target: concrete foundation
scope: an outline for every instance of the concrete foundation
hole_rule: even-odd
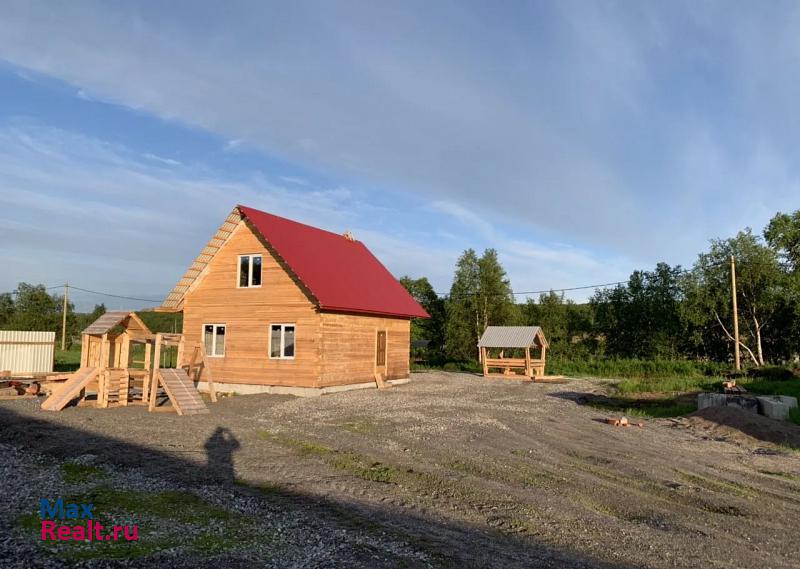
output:
[[[789,396],[777,396],[757,396],[759,413],[773,419],[786,420],[791,409],[798,407],[798,403],[797,398]]]
[[[723,406],[729,406],[738,407],[746,411],[757,413],[759,406],[757,400],[753,396],[730,395],[719,393],[699,393],[697,399],[698,409],[703,409],[708,407]]]
[[[314,397],[334,393],[360,389],[377,388],[375,381],[353,384],[333,386],[321,388],[314,388],[283,386],[225,383],[215,382],[214,386],[217,393],[233,393],[241,395],[266,393],[290,395],[302,397]],[[391,385],[401,385],[409,382],[411,378],[401,378],[386,381]],[[197,389],[202,392],[209,392],[208,382],[200,381],[197,385]]]

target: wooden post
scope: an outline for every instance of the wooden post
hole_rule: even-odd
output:
[[[119,359],[119,363],[118,367],[122,368],[126,368],[130,367],[130,337],[127,332],[123,336]]]
[[[81,358],[80,367],[84,367],[88,366],[89,359],[90,343],[88,334],[83,334],[81,341]]]
[[[546,347],[543,343],[541,349],[542,371],[542,375],[546,375],[546,368],[545,370],[546,364]]]
[[[152,340],[147,339],[145,343],[144,354],[144,368],[146,372],[143,381],[142,390],[142,403],[148,403],[149,401],[150,385],[152,381],[152,343],[151,345]]]
[[[156,334],[155,342],[154,357],[152,376],[152,381],[150,389],[150,396],[148,410],[153,411],[154,410],[158,391],[158,380],[160,372],[160,368],[162,339],[162,334]]]
[[[483,367],[483,373],[485,377],[488,376],[487,354],[487,350],[486,347],[480,347],[481,361],[482,359]]]
[[[738,317],[737,296],[735,262],[735,257],[731,254],[731,272],[732,294],[734,328],[735,368],[737,371],[741,369],[740,354]]]
[[[131,344],[129,332],[126,332],[122,338],[122,344],[120,352],[120,367],[124,369],[124,377],[120,380],[119,385],[118,404],[121,406],[127,406],[130,393],[130,373],[128,369],[130,366],[130,348]]]
[[[531,361],[530,346],[525,348],[525,372],[527,377],[533,378],[533,374],[531,366]]]
[[[61,350],[64,351],[65,349],[66,323],[67,316],[68,302],[68,284],[64,283],[64,296],[63,300],[62,321],[62,327]]]
[[[107,406],[108,376],[107,371],[110,354],[110,345],[107,332],[101,336],[99,369],[98,378],[98,386],[97,405],[99,408],[103,408]]]
[[[206,357],[204,346],[200,344],[196,344],[196,350],[201,356],[202,360],[201,375],[206,373],[206,381],[209,387],[209,393],[212,402],[217,403],[217,396],[212,373],[208,360]],[[200,380],[200,374],[197,379]]]
[[[178,343],[177,353],[175,367],[178,368],[182,367],[183,360],[185,347],[185,339],[182,335]],[[174,322],[173,327],[174,329]]]

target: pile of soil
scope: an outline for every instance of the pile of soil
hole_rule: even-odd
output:
[[[734,407],[708,407],[688,415],[686,421],[692,429],[702,431],[712,438],[722,438],[746,444],[752,444],[758,441],[763,441],[800,448],[800,426],[786,421],[781,421],[773,419]]]

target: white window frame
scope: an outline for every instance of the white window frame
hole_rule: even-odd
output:
[[[279,360],[277,359],[290,360],[294,360],[297,352],[297,328],[296,323],[287,322],[287,323],[274,322],[269,324],[268,333],[268,353],[269,359]],[[284,356],[285,348],[285,327],[294,327],[294,337],[295,341],[294,348],[294,355],[290,356]],[[272,356],[272,328],[276,326],[281,326],[280,345],[280,356]]]
[[[223,343],[223,351],[221,355],[216,355],[217,331],[218,327],[224,327],[226,331],[225,334],[226,341],[228,334],[228,326],[224,323],[203,323],[201,334],[203,348],[205,352],[205,329],[208,325],[213,327],[212,340],[212,354],[206,353],[206,357],[220,358],[224,358],[226,348]]]
[[[237,256],[236,277],[236,287],[241,289],[248,288],[261,288],[263,283],[263,271],[264,255],[260,253],[255,254],[242,254]],[[252,285],[253,277],[253,264],[252,259],[258,256],[261,260],[261,284],[257,285]],[[248,270],[248,284],[243,286],[240,283],[241,260],[245,257],[249,257]]]

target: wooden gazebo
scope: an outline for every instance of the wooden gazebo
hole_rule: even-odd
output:
[[[478,342],[483,368],[484,376],[513,378],[523,376],[531,379],[544,376],[545,371],[546,351],[549,346],[541,328],[537,326],[488,326]],[[503,370],[493,373],[489,370]]]

